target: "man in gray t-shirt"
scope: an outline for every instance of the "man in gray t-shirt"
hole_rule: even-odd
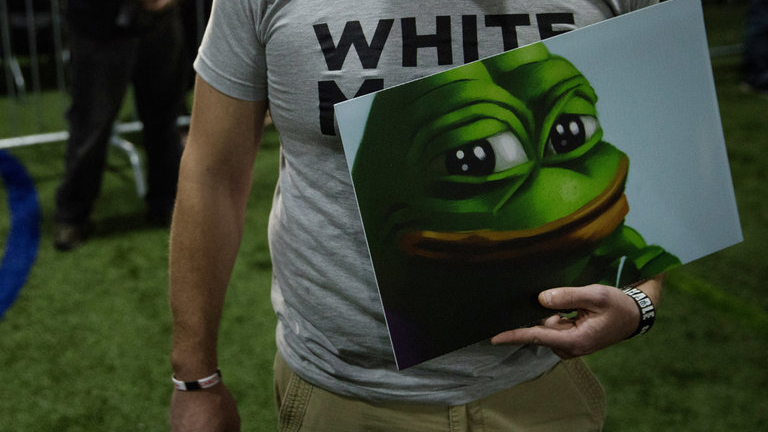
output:
[[[642,7],[655,1],[623,0],[571,0],[538,2],[482,0],[459,2],[276,0],[228,0],[215,2],[211,20],[195,66],[198,76],[190,136],[183,158],[171,242],[171,303],[174,315],[174,345],[172,359],[177,380],[199,380],[217,369],[216,336],[225,290],[239,244],[252,170],[267,106],[281,137],[281,167],[268,229],[274,269],[272,300],[278,319],[277,340],[280,361],[304,381],[336,395],[381,404],[397,401],[434,406],[452,406],[473,402],[541,376],[564,359],[586,354],[621,341],[637,327],[639,315],[633,300],[614,288],[602,286],[545,292],[541,297],[543,304],[554,309],[587,309],[579,324],[550,322],[545,326],[501,334],[491,343],[478,344],[403,371],[396,370],[345,159],[333,119],[334,103],[466,63]],[[226,402],[209,418],[235,416],[234,403],[223,385],[215,385],[200,392],[175,392],[173,422],[218,397]],[[660,279],[652,279],[639,287],[655,301],[661,288]]]

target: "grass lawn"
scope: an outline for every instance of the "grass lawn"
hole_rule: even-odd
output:
[[[768,242],[768,195],[765,189],[768,179],[765,168],[768,158],[768,99],[741,92],[738,85],[740,81],[740,59],[737,55],[713,58],[713,66],[725,136],[745,241],[738,245],[688,264],[670,274],[655,329],[646,337],[629,341],[590,356],[587,360],[607,388],[610,406],[607,431],[755,431],[768,430],[768,399],[765,392],[768,381],[768,297],[764,282],[768,276],[768,263],[765,258],[765,248]],[[708,4],[704,10],[711,47],[741,43],[745,7],[742,3]]]
[[[170,320],[166,296],[167,231],[143,223],[144,205],[135,193],[129,164],[120,152],[111,151],[102,194],[93,215],[98,227],[91,241],[72,253],[57,253],[52,249],[50,233],[55,189],[62,174],[64,145],[58,143],[15,149],[10,153],[23,163],[35,182],[43,215],[41,244],[37,261],[19,298],[0,322],[0,432],[99,431],[167,431],[167,410],[171,389],[168,359]],[[713,59],[721,111],[745,239],[744,243],[689,264],[671,273],[655,329],[646,336],[623,343],[586,358],[608,391],[610,407],[607,431],[768,431],[768,296],[764,287],[768,276],[764,245],[768,244],[768,195],[765,191],[768,161],[768,100],[739,92],[739,55]],[[274,318],[269,300],[270,262],[266,242],[266,222],[277,172],[279,148],[275,131],[269,129],[256,169],[256,182],[249,205],[246,235],[233,276],[221,329],[221,367],[229,386],[237,398],[247,431],[273,430],[275,422],[271,386]],[[740,2],[705,7],[711,45],[739,44],[741,40],[744,5]],[[24,110],[7,118],[7,102],[0,98],[0,139],[36,127]],[[5,241],[9,227],[6,190],[0,187],[0,243]],[[60,117],[49,113],[44,120],[53,129],[64,127]],[[44,95],[44,106],[62,107],[56,95]]]

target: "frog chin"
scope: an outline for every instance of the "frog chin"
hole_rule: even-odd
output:
[[[504,231],[484,229],[452,232],[425,230],[409,231],[402,236],[399,243],[400,248],[406,255],[428,259],[470,262],[481,262],[498,261],[539,256],[555,255],[590,250],[621,225],[629,209],[624,189],[628,168],[628,161],[624,157],[620,162],[617,172],[610,185],[597,196],[576,211],[564,217],[534,228]]]

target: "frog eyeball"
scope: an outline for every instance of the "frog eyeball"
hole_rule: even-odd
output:
[[[528,158],[522,145],[517,137],[511,132],[505,131],[485,139],[474,141],[453,149],[446,154],[445,167],[449,174],[456,175],[462,175],[481,176],[503,171],[526,162]]]
[[[570,152],[583,145],[591,139],[599,128],[599,123],[596,117],[586,115],[566,114],[561,114],[554,123],[550,131],[548,143],[548,149],[555,154],[561,154]]]

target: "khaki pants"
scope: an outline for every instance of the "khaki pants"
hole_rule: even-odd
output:
[[[601,430],[606,416],[605,393],[596,378],[580,359],[564,361],[543,376],[510,389],[464,405],[452,406],[408,403],[394,403],[376,404],[334,394],[308,383],[293,372],[278,353],[275,360],[275,395],[279,412],[279,432],[494,432],[537,431],[580,432]]]

